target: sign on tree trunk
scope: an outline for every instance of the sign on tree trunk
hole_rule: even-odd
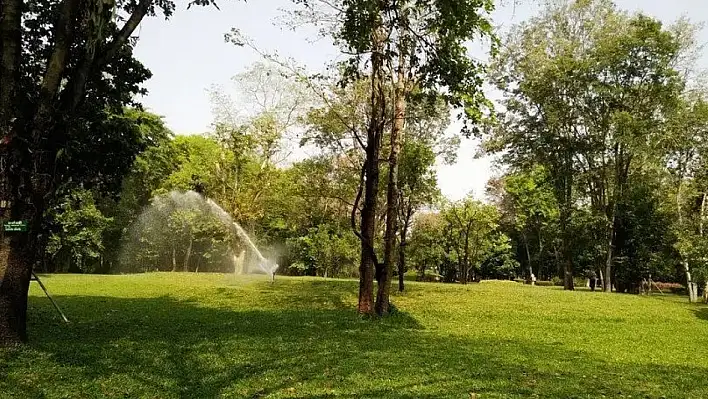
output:
[[[3,223],[3,230],[6,232],[26,232],[27,230],[27,222],[25,221],[7,221]]]

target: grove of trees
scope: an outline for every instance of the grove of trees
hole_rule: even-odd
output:
[[[359,278],[358,313],[383,316],[390,312],[390,289],[405,290],[406,279],[467,283],[487,279],[518,279],[534,284],[558,284],[569,290],[595,276],[604,291],[640,293],[644,280],[682,283],[693,302],[702,294],[708,300],[708,227],[705,223],[708,191],[708,94],[697,64],[699,27],[683,19],[668,26],[648,16],[621,11],[609,0],[552,1],[541,13],[500,35],[492,26],[493,1],[295,0],[297,24],[316,23],[342,50],[343,58],[324,74],[311,75],[290,61],[263,51],[235,28],[226,41],[258,51],[265,59],[234,77],[235,94],[220,86],[211,90],[214,124],[208,135],[175,136],[158,116],[144,111],[135,99],[151,73],[133,57],[134,31],[144,17],[178,12],[173,2],[81,0],[43,1],[2,0],[0,20],[0,220],[27,220],[27,233],[0,232],[0,344],[26,341],[27,295],[31,272],[124,273],[156,271],[234,272],[234,259],[246,248],[230,228],[195,201],[177,205],[177,194],[195,190],[219,204],[280,265],[279,274]],[[486,197],[451,201],[440,195],[435,168],[439,163],[454,163],[461,137],[480,138],[482,154],[493,156],[502,172],[488,182]],[[490,61],[487,65],[469,55],[468,42],[482,40],[491,47]],[[491,83],[504,97],[495,104],[485,97],[483,83]],[[314,154],[294,161],[290,155],[300,147],[313,149]],[[450,132],[455,117],[462,121],[462,131]],[[197,0],[192,5],[213,5],[212,0]]]

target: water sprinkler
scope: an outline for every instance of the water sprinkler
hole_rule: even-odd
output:
[[[278,266],[277,264],[274,264],[274,266],[271,270],[271,284],[274,283],[275,279],[275,277]]]

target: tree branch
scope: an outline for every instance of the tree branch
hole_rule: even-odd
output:
[[[71,88],[67,95],[68,109],[73,110],[79,105],[85,91],[85,87],[92,70],[96,70],[108,63],[114,58],[121,47],[125,44],[147,14],[153,4],[153,0],[141,0],[131,15],[120,30],[106,47],[100,56],[96,58],[95,48],[88,48],[82,60],[73,77],[71,84]],[[101,41],[104,39],[99,37],[96,41]]]
[[[74,24],[79,7],[80,0],[64,0],[60,8],[59,16],[54,33],[54,46],[45,71],[40,89],[40,99],[37,112],[35,117],[35,121],[39,118],[43,118],[49,110],[49,104],[56,95],[65,71],[67,65],[70,45],[71,46],[76,24]]]
[[[356,198],[352,209],[350,221],[352,230],[357,237],[367,248],[373,260],[374,266],[378,267],[379,264],[375,249],[374,250],[373,244],[363,237],[356,224],[356,218],[357,210],[359,210],[359,204],[363,193],[365,178],[364,180],[367,164],[366,160],[362,165],[360,176],[359,186]]]

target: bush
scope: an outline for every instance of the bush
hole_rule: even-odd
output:
[[[539,281],[537,280],[535,284],[538,286],[553,286],[555,285],[553,281]]]
[[[682,295],[687,293],[686,287],[679,283],[654,282],[654,285],[650,288],[653,290],[657,288],[664,292],[670,292],[676,294],[680,294]]]
[[[554,286],[564,286],[564,284],[563,280],[556,276],[554,276],[551,280]]]
[[[424,276],[421,277],[419,271],[411,270],[404,275],[404,279],[410,281],[434,282],[438,282],[441,281],[441,276],[433,271],[426,270]]]

